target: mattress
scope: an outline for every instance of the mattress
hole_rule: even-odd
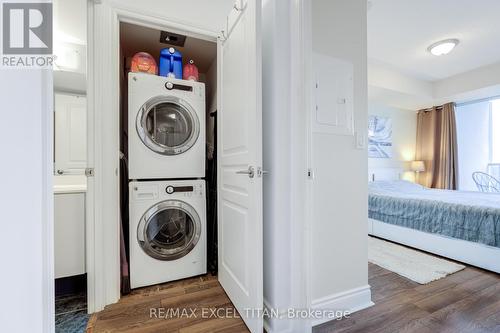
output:
[[[464,240],[483,244],[500,248],[500,194],[460,191],[455,191],[431,189],[412,183],[404,181],[377,181],[369,184],[369,217],[387,223]]]

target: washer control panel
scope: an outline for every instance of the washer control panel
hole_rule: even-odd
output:
[[[133,201],[146,201],[164,199],[178,199],[195,197],[202,198],[205,196],[205,182],[201,180],[194,180],[192,181],[176,181],[152,182],[144,181],[140,182],[134,181],[129,183],[130,199]]]
[[[132,197],[136,200],[151,200],[156,199],[160,196],[158,191],[159,189],[157,184],[134,184],[131,188],[131,193]]]
[[[182,192],[192,192],[194,191],[194,187],[192,186],[170,186],[170,185],[166,187],[166,193],[169,194],[177,193]]]

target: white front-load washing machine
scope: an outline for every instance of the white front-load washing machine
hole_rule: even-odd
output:
[[[176,79],[141,73],[129,73],[128,80],[128,141],[129,179],[154,179],[197,178],[205,176],[205,159],[206,153],[205,122],[205,87],[203,83]]]
[[[201,180],[153,181],[129,182],[130,198],[130,230],[129,234],[130,256],[130,276],[131,288],[136,288],[194,276],[206,273],[206,214],[205,181]]]

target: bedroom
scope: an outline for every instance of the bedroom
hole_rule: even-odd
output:
[[[494,301],[488,296],[498,292],[500,266],[500,191],[499,181],[500,93],[500,54],[499,25],[496,13],[500,11],[500,3],[492,1],[438,1],[401,2],[390,0],[368,0],[368,119],[369,243],[369,279],[375,306],[357,313],[343,324],[329,327],[347,331],[361,331],[373,329],[421,331],[499,331],[498,318],[485,312],[499,313],[498,298]],[[381,309],[400,306],[406,310],[394,310],[390,323],[382,324]],[[430,292],[427,300],[421,300],[426,291]],[[473,309],[473,305],[482,304],[482,308]]]

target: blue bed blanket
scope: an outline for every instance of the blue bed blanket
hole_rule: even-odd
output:
[[[384,222],[401,226],[469,241],[481,243],[491,246],[500,247],[500,195],[489,193],[441,190],[431,189],[405,181],[377,181],[369,184],[369,217]]]

